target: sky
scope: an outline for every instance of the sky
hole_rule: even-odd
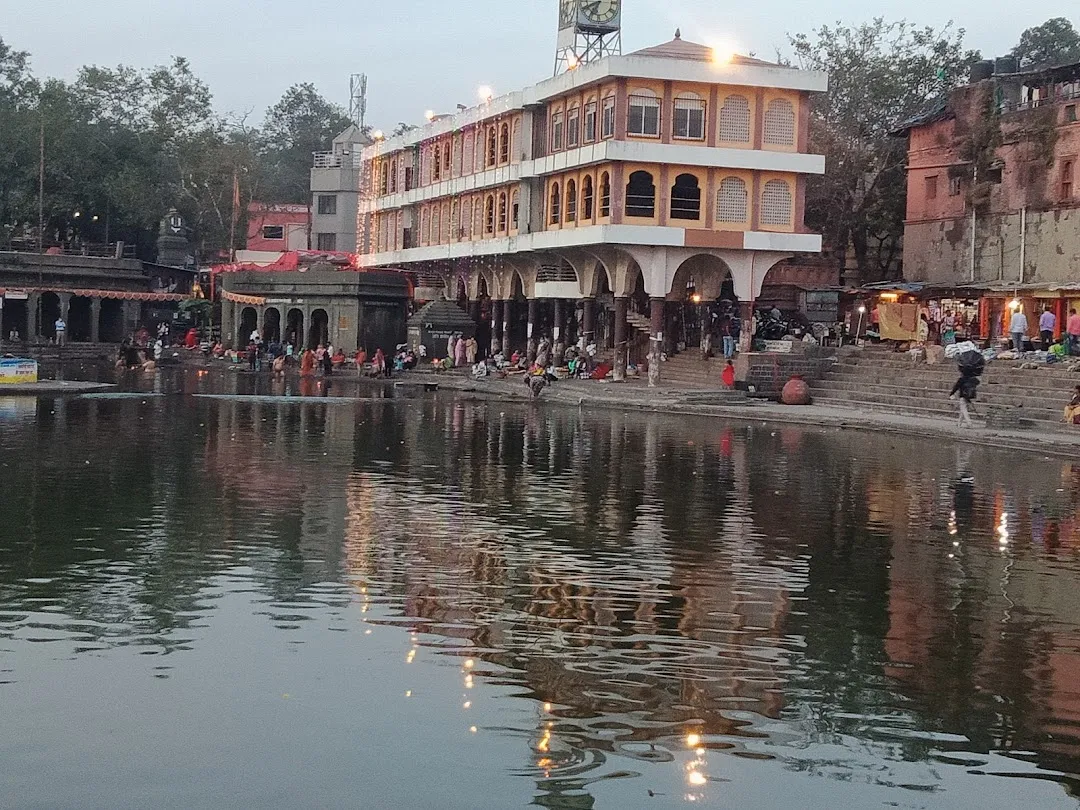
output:
[[[34,74],[71,79],[83,64],[150,66],[184,55],[211,89],[217,110],[257,122],[291,84],[311,81],[326,98],[347,107],[350,73],[366,73],[369,79],[367,124],[390,131],[399,121],[422,123],[424,111],[449,112],[458,104],[474,105],[479,85],[490,85],[497,94],[519,89],[549,77],[553,71],[558,0],[193,0],[0,0],[0,36],[10,47],[31,52]],[[937,0],[879,0],[870,7],[858,0],[772,0],[764,5],[701,0],[623,0],[623,53],[669,40],[678,26],[685,39],[709,44],[728,43],[738,51],[770,59],[787,46],[787,35],[841,22],[858,23],[877,15],[940,27],[950,20],[967,31],[965,43],[989,56],[1008,52],[1024,29],[1068,12],[1069,7],[1049,0]]]

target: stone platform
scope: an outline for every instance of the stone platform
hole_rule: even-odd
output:
[[[17,383],[0,385],[0,397],[9,395],[26,396],[42,396],[75,395],[108,390],[116,388],[115,384],[78,381],[39,380],[33,383]]]

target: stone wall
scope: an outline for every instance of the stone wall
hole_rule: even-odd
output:
[[[821,378],[828,369],[832,367],[836,354],[836,349],[795,342],[791,353],[741,352],[735,360],[736,376],[737,380],[755,388],[755,393],[778,397],[785,383],[793,376],[798,375],[810,383]]]

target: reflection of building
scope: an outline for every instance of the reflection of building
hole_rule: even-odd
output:
[[[219,275],[222,293],[222,336],[226,345],[246,346],[251,332],[258,329],[266,341],[284,341],[299,347],[331,344],[352,353],[359,345],[373,350],[381,346],[389,355],[405,338],[405,323],[409,292],[408,281],[402,274],[387,272],[357,272],[350,268],[338,269],[325,262],[294,271],[248,271],[224,272]]]
[[[826,76],[739,56],[722,61],[708,48],[680,39],[624,56],[610,56],[578,66],[549,80],[452,115],[435,117],[427,126],[364,149],[365,198],[361,207],[371,231],[360,262],[367,266],[402,266],[417,273],[423,286],[445,285],[450,297],[471,302],[474,319],[487,312],[495,325],[493,341],[519,348],[539,330],[556,338],[605,332],[598,320],[611,321],[608,339],[620,347],[627,343],[627,313],[637,311],[630,324],[658,340],[671,341],[685,302],[735,296],[746,305],[756,297],[769,268],[796,251],[819,251],[821,239],[803,227],[803,205],[806,177],[823,172],[824,158],[806,153],[810,94],[825,89]]]

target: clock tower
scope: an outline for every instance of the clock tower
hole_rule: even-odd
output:
[[[559,0],[559,26],[554,74],[558,75],[581,64],[596,61],[607,56],[621,54],[621,22],[622,0]]]

